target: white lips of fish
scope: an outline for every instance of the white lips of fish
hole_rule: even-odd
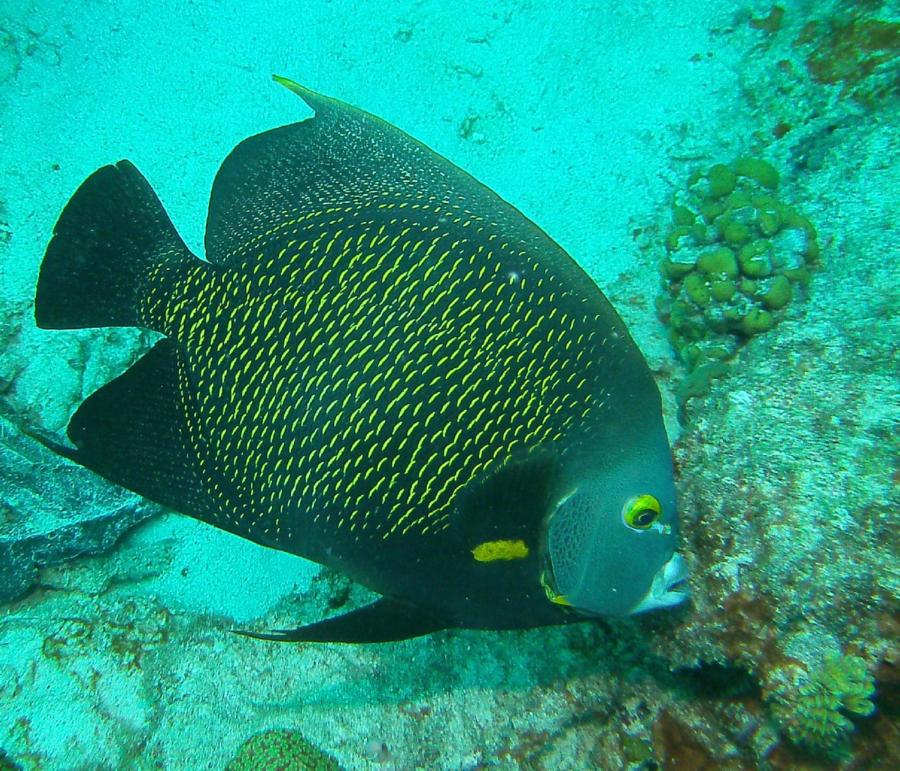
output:
[[[642,600],[631,610],[631,614],[640,613],[656,609],[671,607],[681,603],[689,597],[690,593],[685,583],[688,573],[688,568],[684,559],[677,553],[662,565],[654,577],[649,590]]]

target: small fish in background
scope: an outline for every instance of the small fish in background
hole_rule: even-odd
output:
[[[677,554],[676,498],[659,394],[646,363],[614,310],[587,274],[536,225],[473,178],[388,122],[276,76],[313,109],[315,117],[249,138],[235,148],[217,174],[210,201],[203,262],[187,249],[147,181],[128,160],[101,168],[84,182],[62,212],[43,260],[35,298],[35,321],[47,330],[135,325],[166,336],[132,367],[85,400],[68,424],[70,445],[39,435],[50,448],[127,489],[245,538],[331,566],[383,596],[371,605],[293,630],[243,634],[273,640],[371,642],[405,639],[446,628],[510,629],[569,623],[600,615],[626,615],[682,602],[685,564]]]

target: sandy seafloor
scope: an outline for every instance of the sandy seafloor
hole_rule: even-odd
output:
[[[148,177],[189,246],[200,254],[210,184],[222,159],[241,138],[307,116],[305,105],[269,80],[274,72],[358,105],[398,125],[469,171],[537,222],[595,277],[617,306],[660,378],[672,441],[679,436],[673,397],[678,371],[653,308],[659,243],[671,194],[693,167],[760,151],[786,173],[801,131],[819,131],[829,109],[844,126],[860,111],[836,97],[840,86],[810,87],[802,98],[820,102],[813,119],[779,144],[772,139],[774,94],[765,95],[766,32],[750,27],[747,19],[766,17],[770,4],[645,1],[632,3],[476,2],[144,2],[4,0],[0,10],[0,220],[4,224],[0,249],[0,371],[6,411],[60,431],[77,403],[134,358],[138,336],[125,331],[64,333],[35,330],[29,308],[43,251],[58,213],[81,181],[100,165],[128,157]],[[268,728],[295,728],[350,768],[609,767],[668,765],[651,697],[677,702],[675,686],[655,682],[690,656],[668,663],[665,650],[652,649],[653,667],[634,666],[630,641],[665,633],[666,618],[630,622],[598,632],[583,628],[510,633],[454,632],[386,646],[279,646],[232,636],[232,625],[287,626],[325,613],[335,581],[314,581],[318,566],[253,545],[177,514],[161,513],[146,520],[105,553],[46,568],[33,592],[6,607],[0,620],[0,748],[24,768],[223,768],[245,739]],[[841,261],[839,245],[852,236],[873,261],[897,259],[896,107],[896,101],[870,119],[850,150],[824,149],[827,160],[794,184],[793,191],[819,225],[827,264]],[[896,420],[896,390],[880,394],[881,422]],[[33,485],[53,508],[56,480],[35,478]],[[832,296],[825,267],[807,303]],[[791,24],[814,7],[786,3]],[[842,172],[842,161],[864,164],[869,175]],[[69,486],[96,484],[87,474],[72,471]],[[805,323],[800,309],[783,326],[800,330]],[[875,294],[896,297],[895,282]],[[721,458],[743,450],[723,446]],[[861,296],[842,285],[843,297]]]

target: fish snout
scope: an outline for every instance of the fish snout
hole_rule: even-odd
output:
[[[680,554],[676,553],[660,567],[654,577],[649,590],[645,596],[629,613],[636,614],[656,609],[672,607],[685,601],[690,595],[687,579],[689,574],[687,563]]]

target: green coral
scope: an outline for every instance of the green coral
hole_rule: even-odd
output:
[[[791,281],[783,274],[774,277],[768,284],[766,289],[760,296],[767,307],[773,310],[778,310],[786,306],[790,301],[792,297]]]
[[[773,190],[778,186],[780,179],[777,170],[770,164],[761,158],[744,157],[736,159],[733,164],[735,174],[755,180],[764,187]]]
[[[0,771],[22,771],[22,766],[17,763],[0,747]]]
[[[774,712],[788,737],[795,743],[821,753],[834,754],[842,748],[855,725],[846,715],[862,717],[872,714],[875,708],[872,699],[875,689],[873,677],[868,674],[864,660],[858,656],[835,654],[828,657],[817,671],[796,683],[785,684],[774,693]]]
[[[733,191],[737,180],[736,172],[722,164],[717,164],[711,167],[707,175],[708,183],[708,195],[712,198],[720,198],[729,194]]]
[[[711,251],[705,252],[699,256],[696,264],[698,269],[703,273],[714,276],[721,275],[732,279],[738,277],[738,263],[734,253],[730,248],[723,246]]]
[[[679,408],[679,420],[684,420],[683,409],[688,399],[708,394],[712,380],[724,376],[726,369],[726,365],[720,361],[714,361],[697,366],[692,370],[688,376],[683,379],[676,389],[675,395]],[[694,356],[698,358],[702,355],[700,349],[695,346],[696,350],[687,352],[689,357]],[[729,352],[723,349],[722,354],[723,359]],[[715,355],[715,351],[707,351],[706,355]]]
[[[753,335],[768,331],[773,328],[775,321],[771,313],[765,310],[757,308],[753,308],[742,318],[740,329],[745,335],[749,337]]]
[[[664,239],[667,255],[660,265],[662,292],[656,301],[657,313],[669,327],[669,341],[690,372],[707,364],[728,359],[747,339],[775,328],[792,302],[806,289],[819,252],[815,227],[801,212],[778,196],[780,174],[771,164],[760,158],[742,157],[729,164],[715,164],[706,171],[696,170],[688,179],[687,189],[676,194],[672,207],[672,224]],[[687,399],[698,390],[690,387],[681,390]]]
[[[265,731],[250,738],[242,744],[237,754],[226,766],[226,771],[340,771],[340,767],[335,759],[308,741],[300,734],[293,730],[282,729]]]

